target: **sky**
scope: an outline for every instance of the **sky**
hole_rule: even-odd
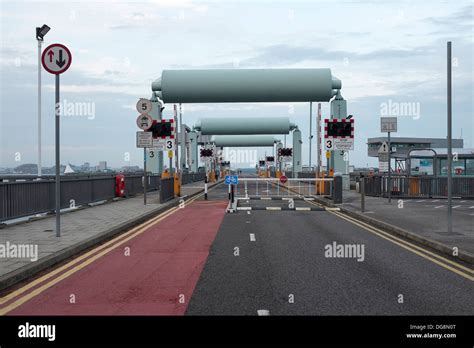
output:
[[[355,118],[355,149],[349,153],[350,164],[359,167],[376,166],[376,159],[367,157],[367,138],[380,136],[380,118],[388,105],[411,105],[411,109],[398,117],[398,132],[392,136],[415,137],[446,137],[446,41],[453,41],[453,138],[464,137],[464,147],[474,148],[473,92],[473,5],[471,1],[225,1],[212,2],[176,0],[162,0],[138,2],[114,1],[0,1],[0,167],[12,167],[37,161],[37,44],[34,27],[47,23],[52,29],[45,37],[43,48],[52,43],[61,43],[69,47],[73,55],[72,65],[61,77],[61,100],[68,105],[87,105],[86,113],[77,110],[61,118],[61,163],[81,164],[88,161],[92,166],[104,160],[111,166],[142,165],[143,153],[136,146],[136,103],[139,98],[151,98],[151,81],[160,77],[163,69],[256,68],[330,68],[333,75],[342,80],[342,95],[347,101],[348,112]],[[302,130],[304,166],[309,163],[309,103],[240,103],[236,104],[183,104],[183,122],[190,126],[203,117],[288,117]],[[42,71],[42,147],[43,167],[54,165],[54,75]],[[329,102],[322,104],[322,118],[329,118]],[[164,118],[172,117],[173,105],[165,104]],[[259,155],[270,152],[271,148],[260,148]],[[313,140],[312,165],[317,157]],[[290,134],[286,142],[292,144]]]

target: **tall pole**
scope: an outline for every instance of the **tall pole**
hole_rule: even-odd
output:
[[[312,102],[310,102],[310,106],[309,121],[309,168],[311,172],[311,164],[312,146]]]
[[[60,75],[56,73],[55,78],[55,192],[56,214],[56,237],[61,237],[60,224],[60,197],[61,199],[60,190]]]
[[[144,174],[143,178],[144,196],[144,205],[148,204],[147,203],[147,186],[148,182],[147,175],[146,156],[147,155],[146,150],[146,148],[144,148]]]
[[[318,107],[317,124],[317,174],[319,177],[319,175],[321,168],[321,103],[318,103]]]
[[[448,149],[447,153],[448,173],[448,181],[447,185],[448,193],[448,233],[452,233],[452,64],[451,49],[452,51],[451,41],[448,41],[447,44],[447,131]]]
[[[37,172],[38,176],[42,176],[42,171],[41,148],[41,142],[42,144],[41,137],[41,52],[42,40],[38,40],[38,94],[37,106],[38,120],[38,148],[37,146],[38,154],[38,167]]]
[[[390,132],[388,132],[388,202],[391,203],[391,143]]]

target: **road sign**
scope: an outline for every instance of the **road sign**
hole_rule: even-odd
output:
[[[139,113],[143,113],[148,114],[151,112],[152,108],[152,104],[150,100],[144,98],[140,98],[137,103],[136,106],[136,108]]]
[[[381,117],[381,132],[397,132],[397,117]]]
[[[50,73],[56,75],[64,73],[70,67],[72,60],[72,55],[69,49],[65,46],[61,44],[52,44],[47,47],[43,52],[41,60],[43,68]]]
[[[228,175],[226,176],[225,177],[225,184],[232,185],[230,184],[237,185],[238,183],[238,176],[236,175]]]
[[[280,182],[283,184],[284,184],[288,181],[288,177],[284,175],[283,174],[280,178]]]
[[[333,141],[333,145],[334,145],[333,149],[335,150],[346,151],[353,150],[354,148],[354,138],[334,138]]]
[[[384,153],[388,153],[389,151],[388,145],[387,142],[384,141],[379,148],[378,152],[379,154]]]
[[[388,161],[383,161],[379,160],[379,172],[388,172],[389,167],[388,166]]]
[[[170,151],[168,150],[174,151],[175,149],[175,140],[173,139],[154,139],[153,137],[153,147],[155,147],[160,151]]]
[[[168,158],[173,158],[173,152],[174,151],[170,150],[168,152]]]
[[[152,133],[151,132],[141,131],[137,131],[136,136],[136,143],[138,148],[148,148],[152,147],[153,143]]]
[[[147,114],[141,114],[137,117],[136,121],[138,128],[139,128],[146,131],[146,130],[150,129],[153,123],[153,120],[151,116]]]

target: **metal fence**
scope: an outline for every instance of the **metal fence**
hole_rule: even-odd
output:
[[[162,203],[174,198],[174,180],[176,180],[172,177],[168,178],[164,178],[161,180],[160,199],[160,203]]]
[[[416,198],[419,197],[429,198],[436,197],[447,197],[447,177],[410,177],[396,176],[391,179],[391,196],[396,197]],[[365,182],[365,193],[369,196],[380,196],[387,197],[389,191],[388,176],[374,176],[364,178]],[[464,178],[466,177],[452,177],[452,192],[454,197],[469,198],[474,198],[474,177]]]
[[[202,173],[183,173],[181,179],[181,184],[184,185],[190,183],[204,180],[206,176],[206,173],[204,172]]]

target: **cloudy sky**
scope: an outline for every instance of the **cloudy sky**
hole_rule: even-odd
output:
[[[61,163],[78,164],[107,160],[109,166],[142,165],[142,151],[135,148],[136,116],[135,104],[139,97],[151,97],[151,81],[161,76],[162,69],[201,68],[331,68],[332,74],[342,80],[342,95],[347,101],[348,113],[354,115],[356,134],[355,150],[350,153],[350,162],[357,166],[376,165],[376,160],[367,158],[366,138],[380,136],[379,121],[382,107],[388,103],[414,103],[421,113],[399,116],[398,136],[446,137],[446,41],[453,41],[453,136],[465,138],[465,147],[474,147],[473,96],[473,6],[471,1],[310,1],[292,2],[274,1],[214,2],[171,0],[139,2],[111,1],[0,1],[0,67],[1,71],[0,142],[0,167],[11,167],[26,163],[37,163],[37,43],[35,39],[35,27],[46,23],[52,28],[45,38],[45,45],[58,42],[67,45],[73,53],[73,62],[70,69],[61,76],[61,98],[71,103],[88,103],[94,114],[63,117],[61,126],[62,144]],[[303,163],[308,163],[309,103],[246,104],[190,104],[184,106],[184,122],[192,126],[200,117],[288,117],[299,126],[303,134]],[[54,76],[43,71],[43,166],[54,165]],[[323,103],[323,118],[329,116],[329,103]],[[172,115],[172,105],[166,105],[165,117]]]

